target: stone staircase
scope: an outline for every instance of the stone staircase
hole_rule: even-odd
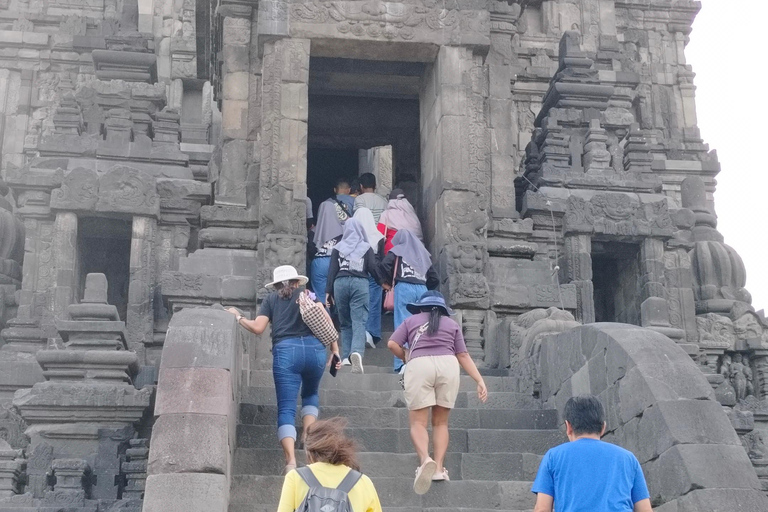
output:
[[[446,464],[452,482],[436,482],[426,495],[418,496],[412,491],[413,477],[417,462],[409,436],[408,413],[397,375],[391,373],[392,358],[383,341],[375,350],[368,349],[364,359],[365,375],[351,374],[348,367],[342,368],[336,378],[325,375],[321,387],[321,418],[343,416],[349,420],[347,433],[359,441],[361,448],[359,458],[363,470],[374,482],[384,510],[392,512],[487,510],[530,511],[533,507],[534,497],[529,490],[542,456],[549,448],[566,440],[558,429],[556,410],[544,410],[540,403],[528,394],[519,393],[518,379],[499,371],[489,371],[485,378],[490,397],[485,405],[478,402],[473,379],[463,374],[458,400],[450,419],[451,435]],[[240,407],[229,512],[274,511],[279,500],[284,462],[275,434],[277,409],[271,370],[251,370],[251,387],[243,390]],[[299,451],[297,457],[300,465],[306,460],[303,451]],[[391,317],[384,316],[384,322],[391,322]]]

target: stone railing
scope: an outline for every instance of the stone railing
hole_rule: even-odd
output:
[[[151,441],[143,512],[226,512],[228,508],[239,394],[243,367],[247,360],[248,334],[236,325],[234,316],[224,311],[206,308],[188,308],[175,313],[170,323],[162,353],[155,409],[156,418]]]
[[[768,498],[761,492],[758,478],[736,433],[705,377],[686,353],[667,337],[659,333],[630,325],[605,323],[584,326],[542,338],[537,368],[542,400],[561,411],[570,396],[590,393],[599,397],[606,408],[608,428],[605,440],[628,448],[638,457],[646,477],[656,512],[747,510],[768,510]]]

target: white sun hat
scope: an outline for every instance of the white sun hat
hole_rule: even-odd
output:
[[[300,275],[294,267],[290,265],[277,266],[273,271],[273,281],[266,284],[265,287],[269,289],[273,288],[275,284],[285,281],[298,280],[301,286],[308,282],[308,278],[306,276]]]

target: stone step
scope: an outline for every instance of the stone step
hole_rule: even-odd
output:
[[[400,376],[391,372],[373,372],[365,374],[353,374],[349,367],[343,367],[334,379],[331,375],[324,376],[321,382],[321,389],[350,389],[366,391],[398,391],[402,389],[400,383]],[[489,392],[517,392],[519,388],[519,379],[515,377],[505,377],[489,376],[484,379]],[[274,382],[272,370],[258,370],[250,372],[250,385],[256,387],[274,387]],[[469,375],[461,375],[460,391],[476,391],[476,383]]]
[[[451,412],[450,425],[455,428],[514,429],[558,429],[558,411],[539,409],[512,409],[458,408]],[[327,418],[339,416],[348,419],[350,427],[357,428],[369,427],[386,428],[405,428],[409,426],[408,410],[404,408],[321,406],[320,417]],[[258,405],[242,403],[240,407],[239,423],[243,424],[273,426],[277,424],[277,405]],[[295,424],[301,424],[298,411]]]
[[[498,512],[499,509],[484,509],[462,508],[451,508],[443,507],[433,508],[411,507],[392,507],[382,506],[383,512]],[[227,512],[274,512],[277,505],[273,504],[265,505],[241,504],[230,504]],[[524,509],[504,509],[508,512],[534,512],[532,508]]]
[[[402,391],[365,391],[349,389],[320,389],[320,406],[395,407],[405,408],[406,404]],[[539,401],[529,394],[510,392],[489,392],[486,404],[480,402],[475,391],[464,391],[458,393],[455,408],[516,409],[542,409]],[[274,387],[248,387],[243,389],[240,402],[249,404],[262,405],[277,405]]]
[[[551,447],[564,442],[566,436],[557,430],[464,429],[451,428],[448,452],[477,453],[526,453],[543,454]],[[345,433],[359,442],[361,451],[399,453],[411,453],[413,449],[408,428],[348,428]],[[257,449],[270,448],[276,445],[276,430],[274,426],[254,425],[242,425],[237,425],[237,447]]]
[[[444,464],[452,480],[472,480],[495,481],[506,480],[533,481],[542,456],[528,453],[448,453]],[[401,477],[408,475],[418,464],[417,456],[411,453],[363,452],[358,454],[358,460],[364,473],[371,477]],[[234,466],[233,471],[235,475],[276,475],[281,473],[285,462],[282,450],[276,449],[258,449],[238,448],[235,453]],[[305,452],[297,449],[297,461],[303,465],[306,461]]]
[[[382,504],[386,504],[388,511],[393,508],[438,509],[442,512],[448,508],[455,509],[484,509],[520,511],[532,509],[535,499],[530,490],[531,482],[507,481],[499,482],[464,480],[445,482],[436,482],[427,494],[420,496],[413,493],[413,476],[395,478],[371,477]],[[230,512],[247,510],[241,507],[248,506],[250,511],[255,510],[262,506],[274,506],[278,503],[284,478],[280,476],[236,475],[232,477],[232,490],[230,498]]]

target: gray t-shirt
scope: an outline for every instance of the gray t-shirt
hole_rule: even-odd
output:
[[[374,217],[374,221],[378,223],[382,213],[386,208],[389,202],[382,196],[375,193],[364,193],[357,196],[354,203],[354,210],[364,207],[369,209]]]
[[[263,301],[259,312],[259,316],[266,316],[271,321],[271,334],[273,346],[284,339],[306,336],[315,336],[302,319],[299,306],[297,301],[300,293],[304,291],[300,289],[294,290],[290,299],[281,299],[276,291],[269,294]]]

